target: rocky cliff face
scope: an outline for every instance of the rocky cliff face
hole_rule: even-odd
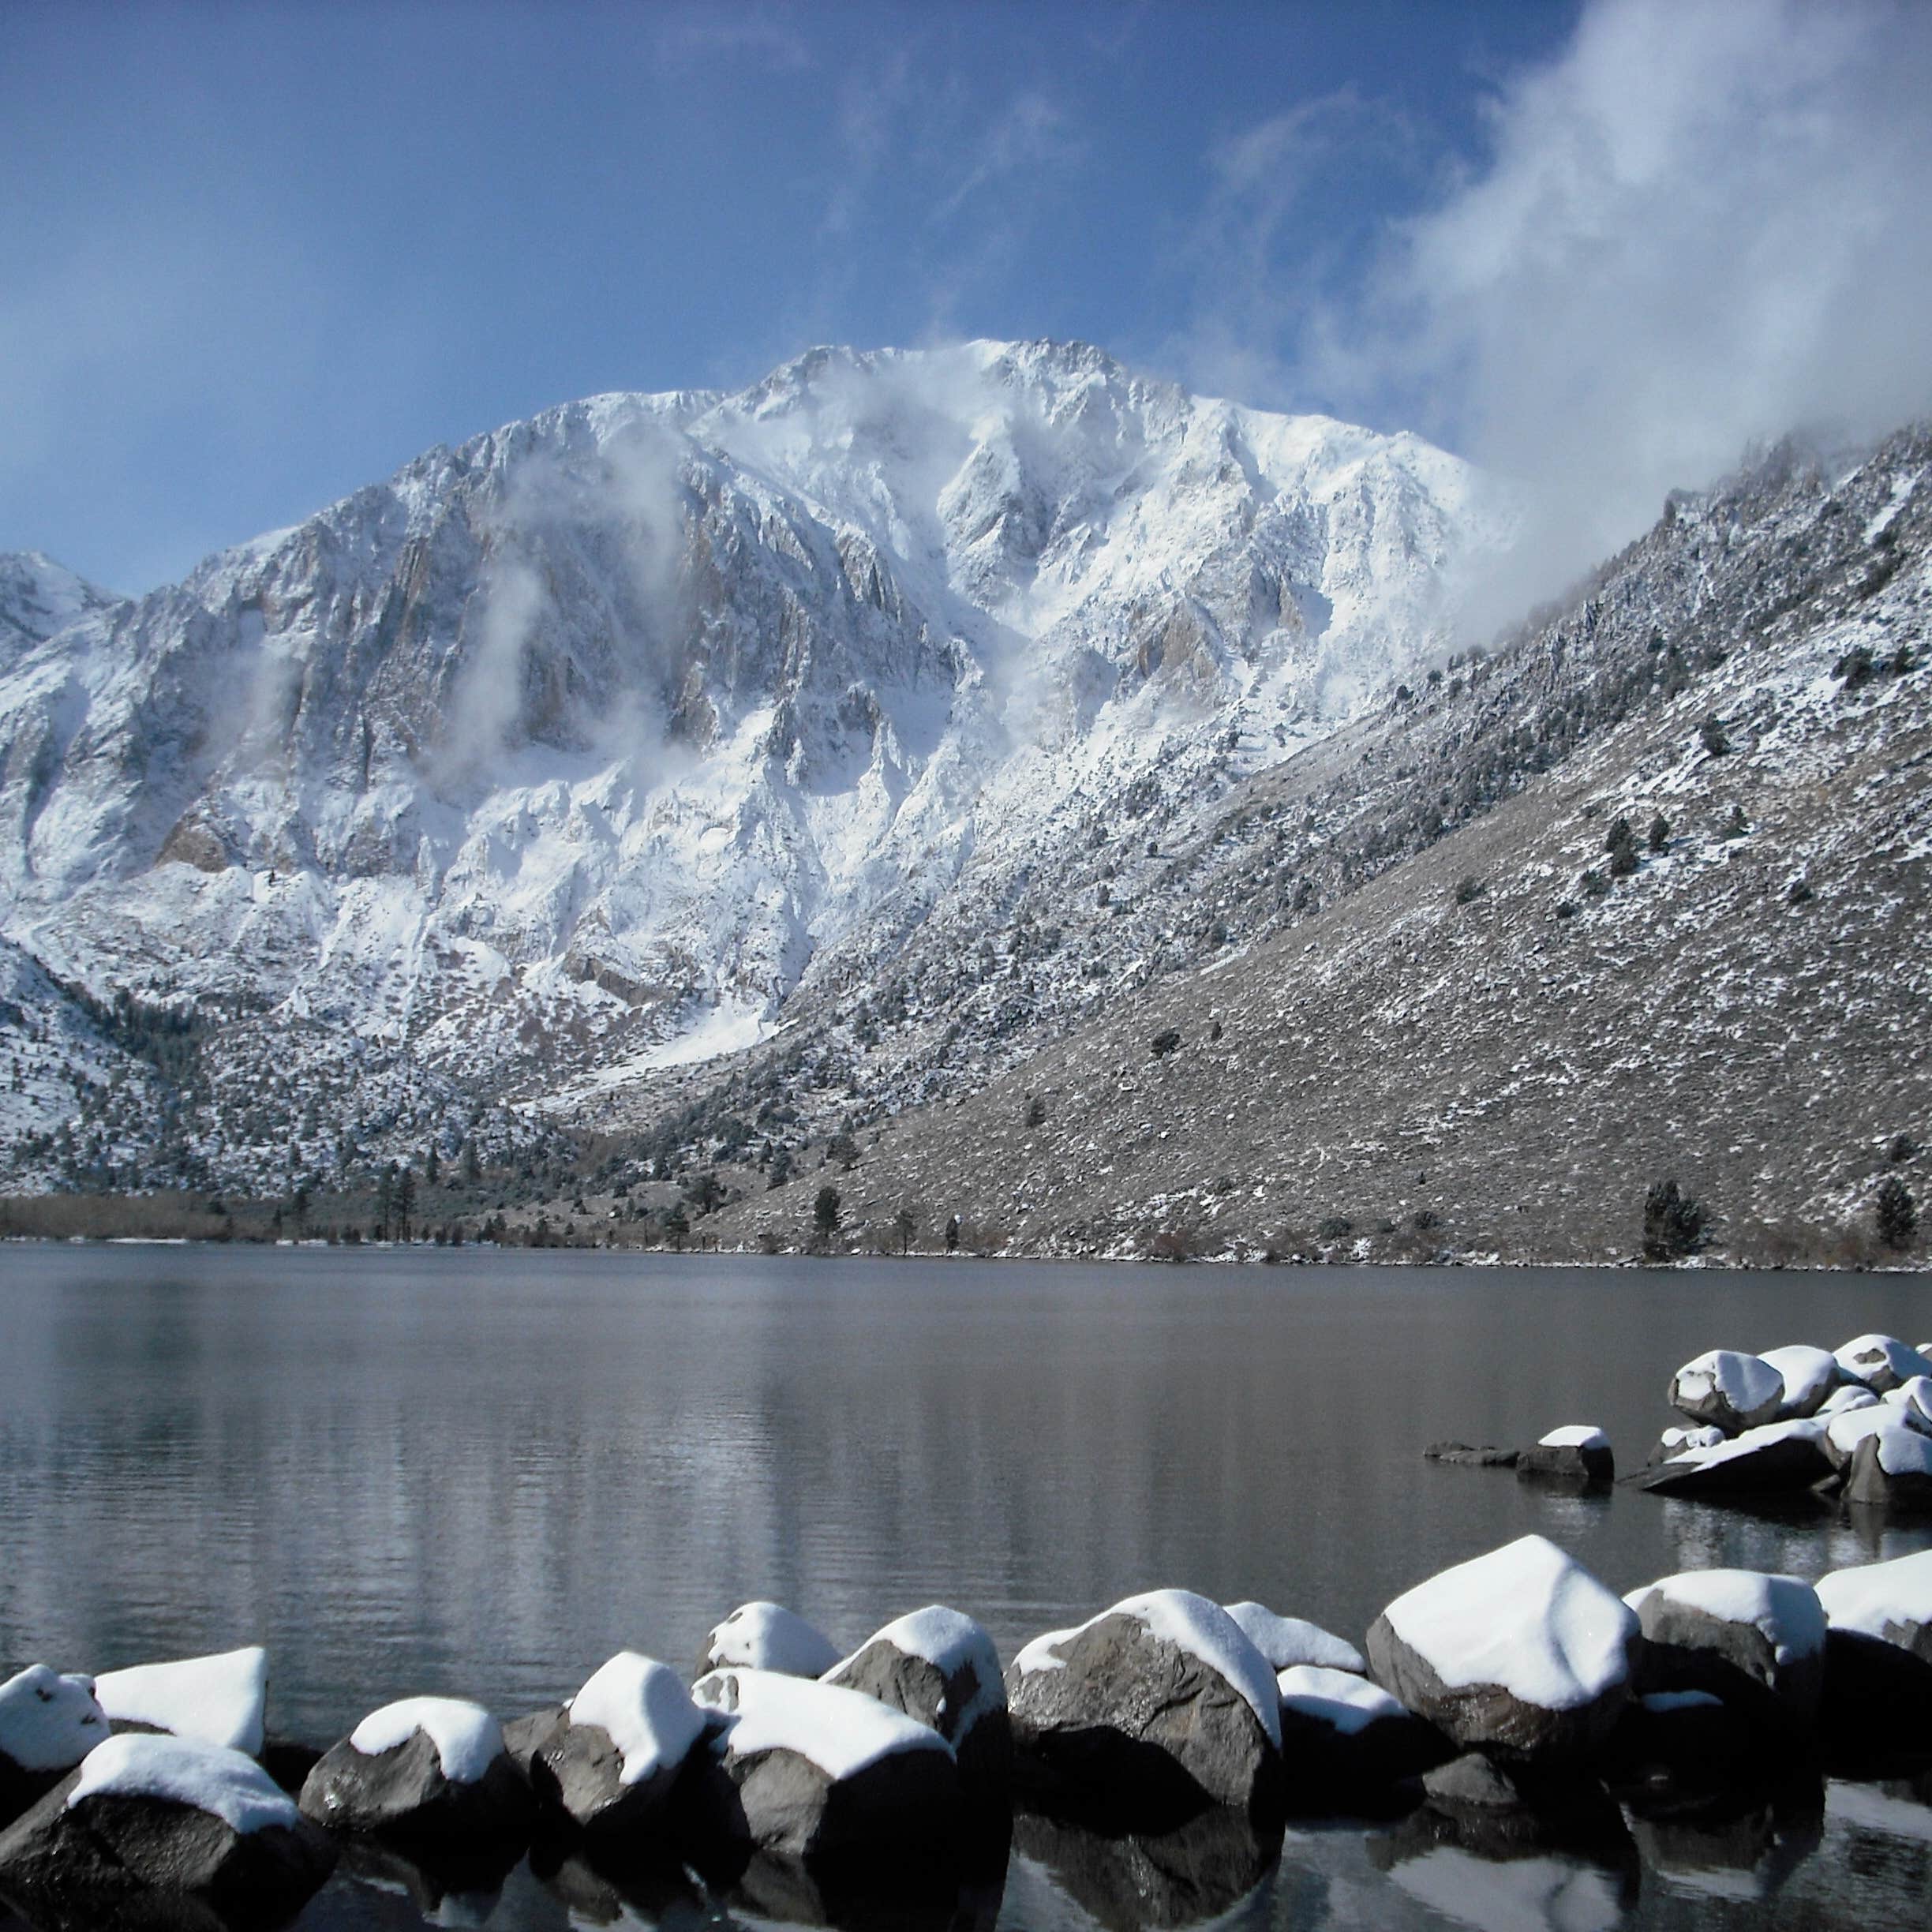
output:
[[[1140,379],[1084,345],[978,343],[924,354],[814,352],[742,394],[603,396],[425,457],[303,524],[211,559],[181,586],[118,603],[31,559],[0,583],[0,876],[15,980],[6,1120],[23,1178],[256,1180],[341,1165],[436,1130],[514,1139],[533,1120],[636,1120],[663,1105],[665,1068],[702,1062],[837,1000],[909,947],[978,948],[993,909],[1066,874],[1101,821],[1170,815],[1339,725],[1447,649],[1461,577],[1507,533],[1503,507],[1464,466],[1414,440],[1245,410]],[[193,1028],[191,1080],[152,1046]]]

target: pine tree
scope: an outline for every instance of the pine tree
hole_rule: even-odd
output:
[[[413,1216],[417,1199],[417,1182],[412,1170],[404,1166],[395,1182],[394,1202],[398,1239],[406,1243],[411,1238]]]
[[[1675,1179],[1654,1183],[1646,1193],[1643,1218],[1643,1252],[1646,1260],[1670,1262],[1686,1256],[1704,1247],[1708,1238],[1709,1215],[1703,1205],[1681,1193]]]
[[[1876,1228],[1880,1240],[1895,1250],[1903,1250],[1911,1245],[1917,1232],[1918,1217],[1916,1205],[1908,1185],[1900,1175],[1889,1175],[1879,1185],[1875,1202]]]
[[[818,1189],[814,1204],[814,1226],[819,1235],[828,1237],[837,1231],[841,1224],[841,1197],[837,1189],[828,1184]]]

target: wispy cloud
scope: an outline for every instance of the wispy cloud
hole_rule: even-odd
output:
[[[1393,233],[1361,283],[1299,309],[1286,294],[1239,336],[1344,406],[1416,424],[1522,482],[1533,514],[1515,576],[1496,586],[1490,616],[1554,587],[1648,525],[1670,486],[1702,484],[1736,461],[1750,443],[1796,430],[1850,439],[1876,434],[1932,406],[1932,9],[1871,0],[1594,0],[1560,58],[1508,79],[1493,95],[1482,156]],[[1245,178],[1266,182],[1306,148],[1287,129],[1279,165],[1264,128],[1229,153],[1223,171],[1232,196]]]

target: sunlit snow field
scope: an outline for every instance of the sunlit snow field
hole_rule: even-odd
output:
[[[627,1645],[688,1668],[712,1623],[746,1598],[777,1597],[853,1646],[888,1618],[936,1600],[981,1619],[1003,1652],[1140,1589],[1171,1584],[1311,1617],[1357,1640],[1383,1603],[1437,1568],[1534,1530],[1568,1547],[1619,1592],[1672,1571],[1728,1563],[1804,1575],[1927,1546],[1932,1530],[1846,1521],[1829,1508],[1749,1515],[1622,1492],[1584,1499],[1544,1494],[1503,1473],[1425,1466],[1420,1450],[1440,1436],[1518,1443],[1566,1422],[1601,1424],[1631,1467],[1661,1428],[1670,1371],[1706,1347],[1839,1342],[1866,1329],[1932,1336],[1928,1278],[1610,1271],[1176,1269],[424,1251],[399,1252],[6,1246],[0,1253],[0,1664],[94,1670],[260,1641],[271,1649],[270,1730],[323,1745],[389,1698],[423,1691],[473,1695],[507,1717],[557,1699]],[[1819,1810],[1744,1820],[1726,1834],[1644,1827],[1629,1870],[1550,1854],[1496,1862],[1392,1825],[1294,1825],[1262,1870],[1023,1833],[1006,1875],[1000,1925],[1447,1926],[1589,1927],[1922,1923],[1932,1914],[1932,1786],[1831,1784]],[[632,1900],[519,1869],[500,1895],[443,1901],[440,1921],[504,1926],[730,1923],[699,1900]],[[344,1870],[307,1909],[302,1926],[423,1923],[395,1874],[379,1890]]]

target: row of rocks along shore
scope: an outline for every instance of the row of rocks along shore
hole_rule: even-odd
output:
[[[277,1741],[266,1730],[268,1663],[260,1648],[85,1676],[34,1664],[0,1684],[0,1893],[37,1926],[271,1926],[296,1912],[340,1860],[379,1875],[386,1856],[441,1874],[451,1885],[501,1875],[525,1853],[618,1899],[701,1887],[808,1919],[837,1918],[839,1900],[893,1899],[899,1923],[992,1923],[1009,1843],[1050,1844],[1056,1830],[1163,1837],[1196,1867],[1217,1867],[1237,1896],[1290,1815],[1410,1815],[1438,1840],[1581,1850],[1613,1859],[1631,1819],[1817,1778],[1916,1775],[1932,1768],[1932,1549],[1813,1582],[1732,1569],[1663,1578],[1620,1597],[1556,1544],[1532,1535],[1428,1578],[1387,1605],[1359,1648],[1308,1620],[1174,1589],[1130,1598],[1024,1646],[1005,1668],[987,1633],[969,1616],[937,1605],[891,1622],[848,1656],[789,1611],[754,1603],[710,1631],[692,1683],[668,1664],[627,1650],[608,1660],[567,1701],[506,1722],[464,1700],[419,1697],[376,1709],[324,1751]],[[1762,1459],[1755,1437],[1802,1425],[1803,1439],[1849,1494],[1869,1454],[1895,1484],[1899,1434],[1932,1447],[1932,1361],[1885,1336],[1824,1350],[1703,1357],[1671,1383],[1687,1425],[1661,1443],[1642,1481],[1677,1466],[1723,1469]],[[1528,1472],[1597,1483],[1609,1475],[1609,1445],[1583,1426],[1555,1432],[1516,1465]],[[1194,1889],[1215,1895],[1216,1873],[1197,1869]]]

